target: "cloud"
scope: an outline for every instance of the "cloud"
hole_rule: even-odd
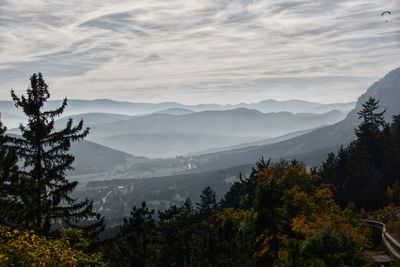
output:
[[[54,97],[60,98],[66,95],[71,98],[108,98],[152,102],[173,100],[187,103],[256,101],[262,98],[288,99],[298,98],[327,102],[346,101],[353,100],[368,87],[370,83],[398,65],[400,61],[400,7],[397,0],[372,1],[366,0],[329,1],[293,0],[289,1],[267,0],[171,0],[167,1],[155,0],[116,1],[106,0],[69,1],[57,2],[47,0],[23,1],[2,0],[0,7],[0,99],[9,99],[9,88],[25,89],[29,74],[42,70],[52,89]],[[392,14],[387,23],[380,15],[383,10],[391,10]]]

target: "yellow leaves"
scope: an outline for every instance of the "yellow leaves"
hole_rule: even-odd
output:
[[[14,266],[23,263],[27,266],[38,267],[56,266],[65,267],[71,267],[78,266],[79,263],[83,263],[86,266],[105,266],[98,259],[98,255],[88,255],[83,252],[72,247],[67,237],[64,236],[59,239],[52,239],[37,235],[32,231],[20,229],[11,229],[4,226],[0,226],[0,266]],[[95,265],[91,264],[92,261]]]
[[[366,245],[368,235],[364,230],[357,219],[346,217],[340,208],[335,202],[333,193],[329,186],[321,186],[318,182],[320,177],[307,171],[304,165],[298,164],[291,164],[283,161],[278,163],[267,166],[261,169],[257,174],[258,189],[262,196],[274,194],[274,198],[261,198],[262,201],[274,201],[274,212],[283,218],[281,220],[280,234],[287,233],[284,229],[291,228],[293,234],[300,241],[306,240],[326,228],[343,232],[348,234],[362,246]],[[284,236],[279,236],[279,240],[275,237],[261,235],[258,240],[263,244],[258,252],[258,256],[262,257],[271,253],[271,241],[280,243],[279,252],[284,253],[286,248],[285,243]]]
[[[367,237],[369,236],[365,229],[362,228],[358,225],[352,225],[349,220],[345,217],[337,210],[329,210],[322,213],[314,214],[311,216],[305,216],[304,214],[300,214],[292,220],[292,231],[302,234],[306,238],[310,237],[325,228],[339,230],[346,233],[350,234],[359,244],[363,246],[367,245],[368,241]]]
[[[308,173],[304,165],[300,164],[290,164],[283,161],[278,163],[264,167],[257,173],[259,185],[267,187],[271,186],[272,182],[279,187],[283,187],[287,189],[297,186],[301,188],[309,187],[315,184],[320,178],[319,176],[312,174]]]
[[[292,222],[292,229],[294,232],[301,233],[306,236],[310,235],[313,233],[312,229],[308,223],[304,215],[302,214],[293,219]]]

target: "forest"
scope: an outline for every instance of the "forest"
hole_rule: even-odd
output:
[[[309,266],[321,267],[350,266],[364,266],[372,261],[368,253],[371,249],[371,229],[362,221],[370,212],[379,211],[391,213],[400,203],[400,116],[394,116],[390,123],[384,122],[385,109],[379,106],[379,100],[370,97],[359,112],[360,125],[355,129],[356,138],[351,144],[328,156],[321,166],[309,168],[302,162],[294,160],[270,161],[267,155],[259,160],[248,177],[238,174],[239,178],[222,199],[218,199],[212,188],[207,187],[202,191],[199,202],[194,203],[188,198],[182,206],[174,205],[164,210],[153,210],[143,201],[142,205],[132,207],[130,216],[123,219],[119,227],[107,228],[104,218],[93,207],[91,199],[76,199],[70,196],[79,183],[67,179],[66,172],[71,171],[75,156],[69,153],[71,143],[83,140],[90,132],[82,120],[75,124],[71,118],[61,130],[55,129],[55,119],[62,114],[68,103],[66,98],[57,110],[44,110],[44,105],[51,95],[42,74],[32,74],[26,95],[18,96],[12,90],[11,95],[16,107],[23,111],[27,119],[27,125],[20,124],[20,135],[7,135],[5,126],[0,126],[0,266],[135,266],[139,267],[156,266]],[[392,225],[393,235],[399,235],[399,218],[387,215],[387,224]]]

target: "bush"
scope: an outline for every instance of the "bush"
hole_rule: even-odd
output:
[[[0,225],[0,266],[6,266],[37,267],[53,266],[68,267],[83,266],[87,267],[94,266],[106,266],[101,260],[102,254],[88,254],[80,249],[85,246],[86,242],[79,230],[69,230],[60,238],[56,239],[48,238],[35,234],[33,231],[24,229],[14,229]]]

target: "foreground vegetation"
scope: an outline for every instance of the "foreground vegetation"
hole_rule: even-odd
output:
[[[240,177],[239,181],[235,182],[222,200],[218,201],[212,188],[208,187],[203,190],[198,203],[192,203],[188,198],[182,207],[174,206],[157,212],[148,208],[144,201],[140,207],[133,207],[130,216],[124,219],[114,235],[107,238],[99,238],[99,233],[105,228],[104,221],[93,209],[92,202],[88,199],[81,201],[69,197],[78,183],[66,180],[65,171],[70,170],[74,157],[68,153],[71,142],[82,140],[90,130],[84,129],[82,120],[76,127],[70,119],[65,128],[57,131],[54,127],[54,119],[62,113],[68,101],[55,111],[43,111],[44,105],[50,95],[41,73],[31,77],[31,85],[26,96],[18,97],[12,93],[16,106],[22,108],[28,119],[28,125],[20,127],[21,137],[10,137],[5,135],[5,128],[0,125],[0,266],[246,266],[362,266],[369,261],[367,254],[370,232],[361,219],[364,213],[359,210],[374,210],[387,206],[392,209],[400,205],[400,116],[395,117],[390,125],[385,123],[378,102],[371,98],[364,105],[360,113],[361,124],[356,130],[357,139],[347,147],[340,149],[337,155],[331,153],[321,167],[309,170],[300,161],[282,161],[274,163],[261,159],[248,177]],[[388,228],[395,232],[400,229],[398,216],[387,216]]]
[[[69,229],[64,232],[63,235],[57,238],[47,238],[43,236],[35,234],[32,230],[23,229],[0,226],[0,266],[58,266],[62,267],[83,266],[107,266],[102,260],[102,253],[92,253],[88,252],[89,242],[83,237],[83,233],[77,229]]]
[[[364,227],[354,212],[350,209],[341,210],[335,203],[332,193],[328,186],[321,184],[321,179],[315,174],[308,173],[302,163],[282,161],[274,164],[260,160],[249,178],[236,183],[221,202],[216,201],[214,192],[210,188],[206,188],[201,195],[201,201],[193,206],[188,199],[183,207],[174,206],[157,214],[157,220],[153,209],[149,210],[145,203],[133,209],[130,217],[125,219],[119,235],[105,251],[112,266],[339,266],[343,265],[360,266],[365,262],[364,250],[368,244],[368,229]]]

